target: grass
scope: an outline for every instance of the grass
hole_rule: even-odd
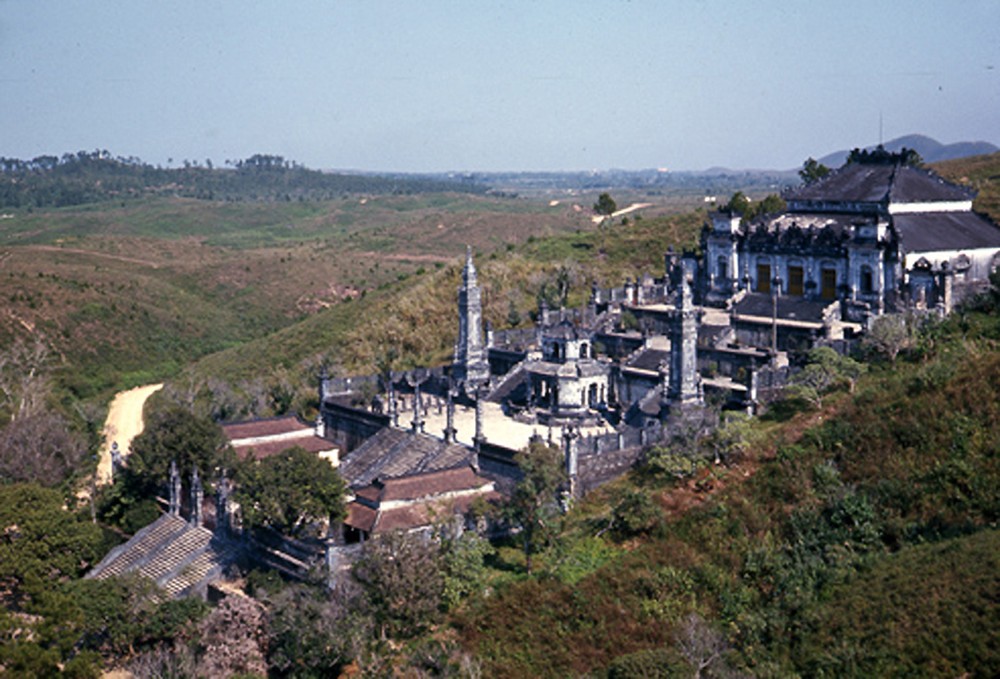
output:
[[[568,515],[560,547],[538,557],[538,576],[516,577],[517,554],[501,555],[506,568],[497,578],[497,591],[452,619],[467,650],[483,660],[483,672],[491,676],[601,676],[616,658],[635,652],[676,648],[677,632],[694,611],[730,644],[724,661],[735,671],[766,676],[995,676],[998,666],[998,534],[1000,471],[995,454],[1000,448],[1000,317],[969,313],[929,329],[919,350],[891,365],[876,365],[852,393],[829,394],[821,411],[801,413],[785,421],[754,422],[757,443],[745,459],[719,476],[717,488],[668,518],[646,537],[613,543],[601,530],[616,500],[631,487],[661,498],[666,508],[696,487],[635,474],[595,493]]]

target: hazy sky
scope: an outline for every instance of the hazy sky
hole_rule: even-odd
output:
[[[156,163],[235,159],[258,153],[279,154],[314,168],[416,171],[638,168],[703,169],[711,166],[793,168],[807,157],[878,142],[881,113],[885,140],[908,133],[924,133],[944,142],[983,140],[1000,144],[1000,0],[791,0],[787,1],[435,0],[215,1],[207,0],[0,0],[0,155],[24,158],[98,148]]]

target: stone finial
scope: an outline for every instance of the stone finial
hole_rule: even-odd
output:
[[[169,492],[169,514],[173,516],[179,516],[180,512],[181,498],[181,486],[182,488],[181,478],[175,460],[172,460],[170,467]]]

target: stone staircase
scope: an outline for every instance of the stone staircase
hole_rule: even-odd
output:
[[[506,375],[501,382],[490,392],[486,398],[488,402],[500,403],[510,396],[522,383],[526,378],[526,373],[524,369],[528,359],[526,359],[515,365]]]
[[[100,579],[133,573],[153,580],[171,599],[202,590],[211,580],[218,578],[229,564],[236,560],[240,552],[238,544],[214,539],[213,532],[203,527],[193,526],[180,517],[166,514],[135,534],[128,542],[113,549],[85,577],[91,579]]]

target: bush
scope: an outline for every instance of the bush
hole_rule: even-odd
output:
[[[609,667],[607,675],[609,679],[686,679],[692,675],[692,669],[680,656],[676,651],[670,648],[655,648],[635,652],[616,658]]]

